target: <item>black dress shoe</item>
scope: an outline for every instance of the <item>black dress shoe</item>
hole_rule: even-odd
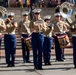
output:
[[[26,60],[23,60],[23,63],[26,63]]]
[[[76,68],[76,65],[73,67]]]
[[[45,63],[44,66],[45,64],[45,66],[49,64]]]
[[[61,62],[65,61],[63,59],[59,59],[58,61],[63,61]]]
[[[34,70],[37,70],[39,68],[35,67],[34,66]]]
[[[9,65],[8,63],[7,67],[11,67],[10,63]]]
[[[50,61],[49,63],[48,61],[48,65],[51,65]]]
[[[67,60],[64,58],[62,58],[62,60]]]
[[[38,67],[38,70],[42,70],[44,69],[40,67],[39,69]]]
[[[31,61],[29,60],[27,61],[25,62],[27,63],[31,63]]]
[[[15,67],[15,65],[13,64],[11,64],[11,67]]]

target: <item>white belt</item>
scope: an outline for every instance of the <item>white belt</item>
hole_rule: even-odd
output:
[[[56,34],[64,34],[66,32],[53,32]]]
[[[4,33],[10,35],[14,34],[16,33]]]
[[[28,34],[24,32],[23,32],[20,34]]]
[[[52,35],[44,35],[44,37],[52,37]]]

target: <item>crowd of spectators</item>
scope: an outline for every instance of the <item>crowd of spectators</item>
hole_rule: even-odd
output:
[[[66,1],[68,1],[68,2],[76,4],[76,0],[0,0],[0,6],[9,7],[28,7],[33,5],[31,4],[35,4],[36,7],[44,8],[45,7],[54,7]]]

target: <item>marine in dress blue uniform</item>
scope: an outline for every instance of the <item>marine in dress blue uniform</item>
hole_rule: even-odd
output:
[[[53,25],[50,21],[51,16],[50,15],[46,15],[45,17],[44,15],[45,24],[44,37],[44,42],[43,49],[44,61],[45,65],[51,65],[50,58],[51,60],[50,56],[51,58],[51,53],[52,41],[52,37]]]
[[[26,38],[28,38],[30,35],[31,34],[29,26],[30,24],[30,20],[28,18],[29,12],[27,11],[25,11],[22,13],[23,17],[23,21],[20,21],[18,25],[18,31],[21,37],[22,46],[22,50],[23,60],[24,64],[26,62],[30,62],[29,55],[30,57],[30,51],[26,43],[27,42],[24,42]]]
[[[36,9],[32,12],[34,12],[34,19],[31,21],[30,26],[32,33],[32,43],[33,55],[34,69],[37,69],[42,70],[42,52],[43,48],[44,36],[43,32],[44,22],[42,18],[41,20],[40,13],[41,9]]]
[[[66,34],[67,30],[67,28],[64,21],[61,20],[61,14],[60,13],[56,13],[54,14],[56,18],[56,21],[54,23],[54,29],[55,37],[54,35],[55,47],[56,59],[58,61],[63,61],[64,57],[64,48],[61,48],[59,43],[58,40],[57,36],[61,36],[65,34]]]
[[[14,67],[15,65],[15,59],[16,45],[16,38],[15,31],[17,27],[17,22],[14,21],[14,19],[15,13],[11,12],[10,12],[6,15],[8,15],[8,18],[6,20],[5,18],[6,30],[4,37],[4,41],[5,51],[5,55],[6,59],[7,67]]]

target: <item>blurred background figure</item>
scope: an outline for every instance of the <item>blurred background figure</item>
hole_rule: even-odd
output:
[[[0,6],[4,6],[3,5],[4,0],[0,0]]]
[[[29,24],[30,26],[30,20],[28,19],[29,13],[30,12],[26,11],[22,13],[23,19],[23,21],[20,21],[18,25],[18,32],[21,38],[22,48],[22,52],[23,62],[26,63],[24,62],[29,63],[30,61],[29,57],[30,55],[30,51],[26,42],[25,43],[25,39],[29,37],[30,33]]]
[[[41,8],[45,7],[45,5],[44,0],[39,0],[38,4],[39,2],[39,7]]]
[[[36,7],[38,5],[38,1],[40,0],[30,0],[30,6],[32,6],[34,4]]]
[[[3,0],[3,5],[4,7],[8,7],[8,0]]]
[[[66,0],[70,3],[74,3],[75,5],[75,1],[73,0]]]
[[[6,27],[4,20],[2,18],[2,12],[0,10],[0,61],[1,59],[1,47],[2,37],[2,33],[5,31]]]
[[[65,2],[67,0],[61,0],[61,3]]]
[[[31,4],[33,5],[29,8],[30,16],[30,20],[32,20],[34,16],[33,10],[36,9],[35,4]]]
[[[53,26],[51,22],[50,23],[51,16],[49,15],[45,16],[44,15],[45,24],[44,37],[44,43],[43,48],[44,60],[45,65],[51,65],[51,60],[50,62],[51,57],[51,53],[52,43],[52,36]]]

